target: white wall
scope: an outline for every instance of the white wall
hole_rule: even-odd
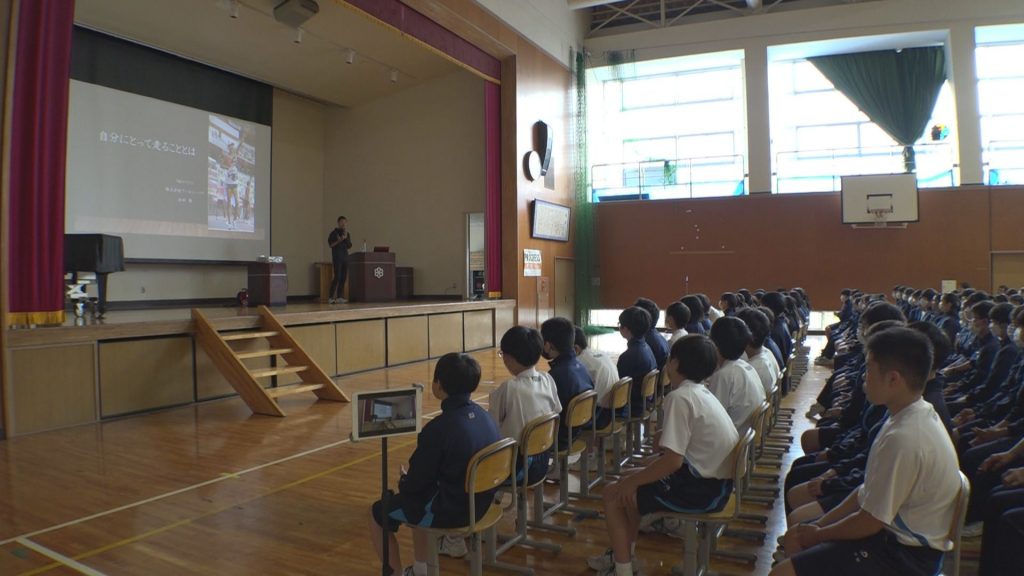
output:
[[[319,226],[323,211],[324,129],[327,106],[275,89],[274,97],[272,148],[271,253],[284,256],[289,270],[289,296],[316,295],[319,287],[313,264],[322,258],[321,243],[325,243],[326,233],[321,237]],[[108,300],[112,302],[225,298],[233,297],[240,289],[247,286],[247,271],[245,266],[136,264],[128,264],[126,271],[109,275]]]
[[[354,244],[353,251],[361,251],[364,239],[369,246],[388,245],[397,255],[397,265],[414,267],[414,290],[417,295],[463,294],[466,283],[466,212],[483,212],[485,203],[484,112],[483,81],[470,73],[459,71],[354,109],[333,109],[327,113],[325,154],[324,207],[317,232],[324,240],[340,214],[347,217]],[[324,259],[330,257],[325,240],[321,246]]]
[[[980,183],[982,179],[980,128],[974,77],[974,27],[978,26],[1024,22],[1024,2],[1017,0],[885,0],[835,6],[775,12],[681,25],[668,28],[619,33],[613,31],[585,40],[585,46],[591,52],[594,65],[603,65],[605,54],[610,51],[635,50],[636,59],[643,60],[745,48],[748,109],[748,154],[751,192],[771,191],[767,76],[763,68],[767,64],[766,52],[770,46],[844,38],[934,30],[948,31],[947,42],[951,82],[956,94],[961,183]]]
[[[569,10],[564,0],[476,0],[478,4],[521,34],[527,39],[567,67],[571,68],[570,53],[572,48],[580,46],[589,23],[587,10]]]

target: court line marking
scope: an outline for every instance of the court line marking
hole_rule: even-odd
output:
[[[58,564],[52,564],[44,569],[47,571],[59,565],[63,565],[87,576],[105,576],[104,573],[83,564],[26,538],[17,538],[15,542],[53,560]]]
[[[25,539],[70,527],[141,506],[231,479],[237,479],[243,475],[247,474],[336,447],[351,443],[350,437],[345,439],[314,448],[269,462],[254,466],[237,472],[226,472],[215,478],[151,497],[69,521],[16,536],[0,541],[0,546],[4,546],[20,539]],[[441,413],[440,409],[423,416],[425,418],[431,418]],[[488,394],[479,396],[475,401],[489,397]]]

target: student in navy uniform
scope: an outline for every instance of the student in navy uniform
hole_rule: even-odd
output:
[[[485,409],[474,403],[470,397],[480,384],[481,370],[479,364],[469,354],[447,353],[437,361],[430,392],[441,401],[441,414],[424,425],[417,439],[417,447],[410,458],[408,470],[399,478],[398,493],[388,497],[387,526],[389,542],[389,564],[394,572],[403,576],[425,576],[427,572],[428,546],[429,540],[425,531],[417,527],[454,528],[469,524],[468,495],[465,490],[466,474],[469,461],[479,450],[497,441],[502,437],[497,425]],[[403,523],[413,530],[415,564],[403,570],[399,553],[399,546],[394,534]],[[371,539],[380,559],[382,552],[382,528],[385,524],[381,500],[371,506],[368,522]],[[483,517],[493,500],[494,490],[477,494],[475,506],[478,518]]]
[[[657,439],[661,454],[646,466],[630,473],[605,488],[603,495],[603,504],[611,547],[604,554],[589,558],[587,564],[601,576],[630,576],[636,573],[635,547],[641,516],[660,511],[693,512],[712,512],[722,509],[728,502],[732,486],[733,464],[731,455],[740,437],[726,411],[702,382],[717,368],[718,355],[714,345],[706,336],[689,335],[674,344],[665,371],[674,389],[664,398],[665,417],[664,426]]]
[[[644,337],[650,326],[650,316],[644,309],[635,306],[623,310],[619,317],[619,330],[622,337],[627,340],[627,349],[619,357],[617,364],[619,378],[632,377],[631,399],[633,415],[637,416],[642,414],[645,400],[642,396],[642,385],[644,377],[652,370],[657,369],[656,360]]]
[[[543,356],[549,360],[549,374],[554,380],[561,405],[558,439],[559,447],[566,448],[570,443],[570,435],[566,423],[566,411],[571,400],[580,394],[593,389],[593,381],[583,364],[577,359],[574,346],[575,342],[575,328],[572,322],[564,318],[556,317],[547,320],[542,324],[540,332],[543,340]]]
[[[773,312],[775,319],[770,334],[772,339],[777,345],[784,359],[788,359],[792,352],[793,342],[786,318],[786,308],[784,298],[782,294],[775,292],[770,292],[765,294],[762,300],[762,304],[767,307]]]
[[[953,548],[947,537],[960,487],[956,452],[935,411],[922,397],[933,359],[930,342],[924,334],[905,328],[889,328],[871,336],[867,343],[867,375],[864,386],[870,403],[886,406],[890,414],[870,450],[863,485],[829,513],[812,523],[793,526],[784,537],[784,546],[789,558],[773,568],[770,576],[855,575],[929,576],[938,573],[944,552]]]
[[[669,347],[666,340],[657,329],[657,327],[660,317],[660,310],[657,304],[653,300],[646,298],[639,298],[634,305],[647,311],[651,319],[651,324],[648,330],[644,335],[644,338],[653,353],[658,369],[660,369],[665,365],[669,352]]]
[[[706,332],[703,321],[705,317],[704,307],[700,299],[694,295],[686,295],[679,300],[690,310],[690,316],[689,323],[684,327],[689,334],[705,334]]]

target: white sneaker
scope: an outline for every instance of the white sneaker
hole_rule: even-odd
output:
[[[336,301],[336,303],[342,303],[340,304],[347,303],[347,300],[343,298],[337,298]]]
[[[965,539],[974,539],[982,536],[983,532],[983,522],[974,522],[976,523],[969,524],[964,527],[961,533],[961,537]]]
[[[462,558],[468,554],[468,549],[464,539],[460,537],[444,535],[439,542],[439,554],[455,558]]]
[[[329,298],[328,300],[328,304],[335,304],[336,302],[337,301],[333,298]]]
[[[587,566],[598,572],[599,576],[614,576],[615,572],[615,563],[612,549],[608,548],[603,554],[596,556],[592,556],[587,559]],[[639,574],[639,567],[635,555],[631,557],[632,571],[634,575]]]
[[[808,418],[813,418],[818,415],[824,412],[825,408],[821,405],[819,403],[815,403],[810,407],[805,415]]]

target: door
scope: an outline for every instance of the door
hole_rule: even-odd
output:
[[[555,283],[554,290],[555,308],[554,312],[556,316],[567,318],[575,324],[577,321],[574,316],[575,310],[575,265],[574,260],[565,258],[555,258]]]
[[[1019,288],[1024,286],[1024,252],[1019,252],[1015,253],[992,253],[992,283],[991,287],[994,292],[999,285],[1005,285],[1011,288]]]

